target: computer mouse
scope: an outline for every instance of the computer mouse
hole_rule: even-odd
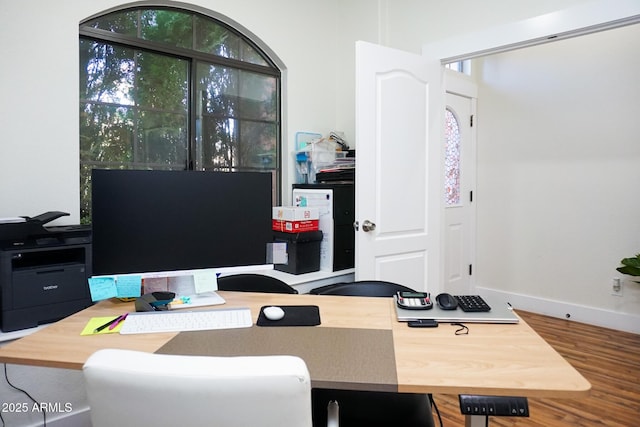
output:
[[[266,318],[270,320],[275,321],[282,319],[284,317],[285,313],[283,309],[279,307],[275,306],[270,306],[263,309]]]
[[[458,305],[457,301],[453,295],[446,293],[442,293],[436,296],[436,300],[439,307],[444,310],[452,310],[456,309]]]

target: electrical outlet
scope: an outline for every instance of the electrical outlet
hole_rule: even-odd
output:
[[[612,286],[611,295],[616,296],[622,297],[623,295],[623,284],[621,279],[616,277],[612,279]]]

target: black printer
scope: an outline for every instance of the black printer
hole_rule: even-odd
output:
[[[58,218],[70,214],[62,212],[48,212],[35,217],[23,217],[0,222],[0,330],[7,332],[33,327],[58,320],[92,305],[87,279],[91,276],[91,226],[76,225],[47,227],[46,224]]]

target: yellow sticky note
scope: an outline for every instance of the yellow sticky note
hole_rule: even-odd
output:
[[[108,317],[95,317],[91,318],[83,330],[80,335],[94,335],[103,334],[118,333],[122,327],[122,326],[125,323],[121,321],[115,328],[111,329],[107,327],[98,332],[95,332],[95,329],[105,324],[119,316],[110,316]]]

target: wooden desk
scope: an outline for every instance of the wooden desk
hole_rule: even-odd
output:
[[[591,385],[567,362],[523,321],[514,325],[469,324],[469,335],[455,335],[456,327],[443,323],[437,328],[408,328],[405,323],[396,322],[392,299],[355,297],[239,293],[221,291],[220,295],[228,302],[225,306],[249,306],[256,321],[261,305],[319,305],[322,323],[318,328],[345,328],[355,330],[365,329],[389,332],[392,337],[397,383],[393,385],[400,392],[420,392],[450,394],[471,394],[574,398],[587,396]],[[95,351],[102,348],[119,348],[155,352],[179,334],[174,333],[123,335],[116,334],[89,336],[80,336],[81,331],[92,316],[116,316],[133,309],[133,304],[110,300],[102,302],[47,327],[31,335],[10,343],[0,349],[0,362],[18,364],[80,369],[87,358]],[[340,352],[336,347],[329,351]]]

